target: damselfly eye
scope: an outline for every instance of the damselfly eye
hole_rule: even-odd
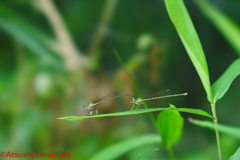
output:
[[[83,108],[85,108],[85,105],[83,105]]]

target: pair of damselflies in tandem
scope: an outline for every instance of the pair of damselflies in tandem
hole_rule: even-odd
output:
[[[84,104],[83,108],[86,109],[85,115],[83,116],[86,116],[89,111],[91,117],[92,114],[94,110],[97,116],[98,112],[96,108],[94,108],[92,107],[102,103],[119,97],[126,96],[130,97],[133,99],[129,102],[133,104],[131,111],[134,109],[136,103],[137,107],[136,109],[141,108],[141,105],[145,105],[145,106],[147,110],[147,107],[145,103],[143,102],[146,101],[158,99],[171,97],[182,96],[188,95],[186,94],[188,93],[176,94],[170,94],[170,90],[165,90],[156,93],[145,98],[140,98],[140,97],[136,99],[132,96],[127,94],[120,94],[120,92],[116,91],[114,91],[108,94],[101,98],[87,104],[86,107]]]

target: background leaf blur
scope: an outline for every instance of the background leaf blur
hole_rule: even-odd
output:
[[[228,134],[236,138],[240,139],[240,128],[230,126],[219,124],[215,127],[219,130],[219,131],[223,133]],[[199,126],[208,128],[214,130],[215,128],[214,124],[212,122],[208,121],[203,121],[191,119],[189,119],[190,122]]]
[[[155,101],[147,102],[149,108],[167,108],[169,103],[173,104],[180,108],[192,108],[211,113],[210,107],[206,99],[206,95],[198,76],[169,18],[164,1],[119,1],[109,4],[111,0],[99,1],[47,1],[36,0],[32,1],[24,0],[16,1],[10,0],[0,2],[0,116],[0,151],[8,151],[21,153],[28,151],[38,151],[46,153],[61,152],[67,152],[72,154],[72,159],[89,159],[102,150],[111,146],[140,136],[157,134],[154,125],[146,114],[86,119],[79,121],[64,121],[56,118],[70,116],[83,116],[85,112],[82,106],[115,90],[138,97],[134,90],[134,86],[113,53],[113,48],[118,52],[124,63],[143,95],[148,95],[162,90],[171,89],[172,93],[188,93],[187,97],[177,97]],[[194,1],[184,1],[195,27],[204,50],[212,83],[216,81],[238,57],[227,43],[225,39],[202,13]],[[211,130],[207,130],[185,121],[184,128],[184,133],[180,142],[174,146],[173,150],[178,159],[210,158],[217,160],[215,140],[215,136]],[[239,103],[240,78],[236,77],[228,91],[218,104],[217,111],[219,123],[239,127]],[[165,150],[158,142],[141,145],[121,154],[117,159],[135,159],[145,152],[154,148],[159,148],[161,150],[144,155],[141,159],[170,159]],[[122,112],[130,110],[132,106],[128,97],[123,97],[99,105],[97,109],[102,114]],[[240,1],[210,1],[219,11],[225,14],[239,24]],[[223,154],[224,159],[229,158],[236,150],[231,142],[240,143],[229,137],[222,140],[222,144],[225,148]],[[205,90],[209,94],[210,83],[206,68],[206,63],[201,61],[201,65],[205,78]],[[204,121],[207,117],[181,112],[181,116],[185,119],[190,116]],[[102,19],[107,12],[108,22],[103,25]],[[95,45],[96,35],[100,35],[100,41]],[[154,112],[152,116],[157,117],[158,112]],[[206,59],[201,54],[200,59]],[[61,38],[61,33],[65,34]],[[57,18],[60,22],[56,23]]]
[[[198,0],[196,1],[200,8],[203,12],[211,21],[221,33],[229,43],[237,52],[239,55],[240,53],[240,46],[238,42],[240,38],[240,29],[239,25],[235,22],[229,17],[210,4],[210,3],[205,0]]]

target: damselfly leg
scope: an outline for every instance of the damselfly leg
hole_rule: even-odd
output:
[[[96,109],[92,107],[96,105],[110,100],[116,98],[123,96],[127,96],[132,98],[133,100],[131,101],[135,101],[134,97],[133,97],[130,95],[125,94],[121,95],[120,94],[118,91],[114,91],[101,98],[90,103],[86,106],[84,106],[82,107],[86,109],[85,115],[85,117],[88,111],[90,112],[90,117],[95,109],[96,116],[98,113],[97,109]]]

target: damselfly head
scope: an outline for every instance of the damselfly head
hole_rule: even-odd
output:
[[[85,104],[84,106],[83,104],[83,108],[86,108]]]

